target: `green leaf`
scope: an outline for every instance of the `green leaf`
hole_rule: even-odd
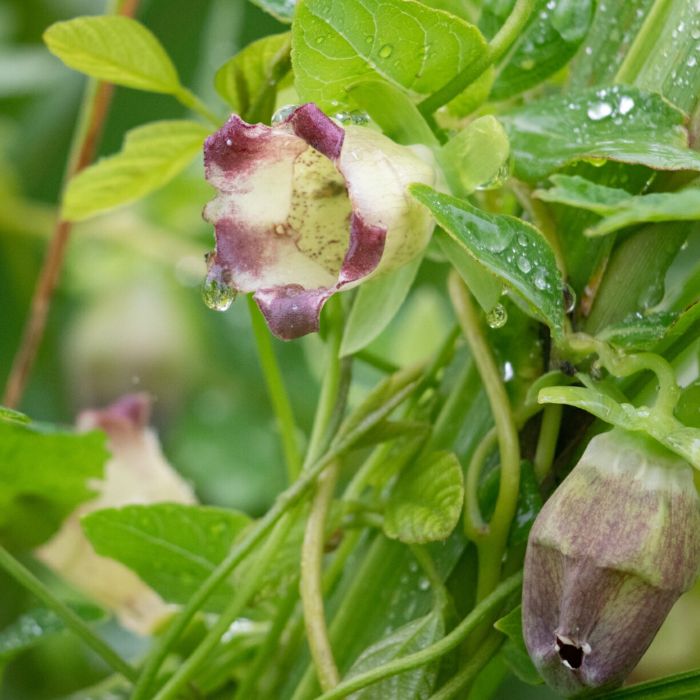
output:
[[[670,676],[657,680],[630,686],[619,690],[606,693],[600,696],[600,700],[695,700],[700,694],[700,668],[689,672]]]
[[[83,170],[69,182],[64,198],[62,214],[67,220],[80,221],[111,209],[134,201],[163,186],[185,168],[200,151],[209,130],[195,122],[184,120],[154,122],[131,130],[127,135],[121,151]]]
[[[531,20],[526,28],[517,39],[505,65],[498,76],[491,92],[491,99],[496,100],[507,99],[541,83],[565,65],[576,53],[586,34],[593,17],[593,0],[539,0],[535,7]]]
[[[642,351],[652,350],[659,341],[663,339],[678,318],[678,314],[666,311],[661,311],[645,314],[638,312],[632,313],[619,322],[607,326],[597,334],[597,338],[628,350]]]
[[[10,421],[22,423],[26,423],[30,422],[30,418],[24,414],[18,411],[0,405],[0,420]]]
[[[470,193],[479,186],[499,178],[503,172],[508,170],[508,161],[510,150],[508,138],[500,122],[494,116],[486,115],[473,121],[442,147],[442,155],[440,159],[449,181],[458,183],[464,193]]]
[[[297,90],[301,98],[329,107],[336,103],[348,103],[348,86],[363,80],[383,79],[416,99],[429,95],[477,60],[487,50],[486,42],[477,28],[448,13],[430,8],[411,0],[301,0],[298,5],[293,28],[293,63]]]
[[[522,626],[522,611],[521,606],[517,606],[508,614],[494,623],[494,627],[506,635],[508,639],[502,648],[500,652],[511,671],[524,682],[533,685],[541,685],[543,681],[531,660],[527,652],[523,637]]]
[[[45,640],[68,629],[63,621],[51,610],[44,608],[37,608],[20,615],[17,619],[0,631],[0,664],[7,662],[18,654],[39,644]],[[102,620],[106,618],[105,612],[100,608],[86,604],[70,605],[72,610],[88,623]]]
[[[158,40],[147,28],[134,19],[121,16],[91,16],[77,18],[53,24],[44,33],[43,38],[50,51],[70,67],[95,78],[127,87],[155,92],[174,94],[182,89],[175,66]]]
[[[700,380],[696,379],[687,386],[683,388],[678,403],[675,408],[674,415],[685,425],[696,428],[700,428]]]
[[[440,639],[444,633],[444,624],[441,613],[433,611],[425,616],[412,621],[398,629],[390,635],[365,650],[354,663],[346,677],[349,678],[398,658],[417,652]],[[385,679],[353,694],[353,700],[423,700],[431,695],[437,676],[438,664],[429,664]]]
[[[700,188],[692,187],[675,192],[667,192],[633,196],[623,190],[598,185],[577,176],[554,175],[550,178],[556,186],[547,190],[539,190],[534,194],[545,201],[561,203],[589,210],[599,214],[606,218],[585,231],[586,235],[597,236],[608,234],[625,227],[641,223],[667,221],[694,221],[700,219]]]
[[[150,505],[136,505],[95,511],[82,519],[83,530],[98,554],[117,560],[131,569],[147,584],[169,602],[184,604],[225,557],[229,551],[234,540],[250,521],[246,515],[235,511],[211,507],[168,503]],[[225,584],[209,600],[207,606],[217,610],[230,599],[231,587]]]
[[[526,544],[530,530],[543,504],[540,488],[534,472],[534,467],[531,461],[523,460],[521,464],[521,473],[516,513],[511,524],[508,540],[509,547]]]
[[[683,126],[685,119],[683,114],[660,96],[631,87],[620,85],[596,90],[592,89],[544,98],[513,110],[500,117],[510,138],[516,176],[527,181],[537,181],[570,162],[582,159],[609,159],[629,163],[639,163],[658,170],[700,170],[700,155],[688,149],[688,135]]]
[[[489,214],[460,199],[439,193],[424,185],[411,185],[410,190],[415,198],[429,208],[439,225],[487,270],[498,277],[504,285],[517,294],[527,307],[531,315],[547,324],[555,337],[562,337],[564,324],[563,285],[551,247],[539,231],[520,219],[508,216]]]
[[[408,543],[421,543],[444,540],[449,536],[456,526],[461,514],[464,497],[463,475],[460,463],[454,454],[446,452],[437,452],[422,457],[414,462],[401,474],[387,502],[383,526],[385,534],[389,537]]]
[[[11,547],[35,547],[47,540],[59,527],[64,519],[81,503],[92,498],[96,493],[88,486],[89,480],[101,478],[108,455],[103,434],[96,432],[79,434],[56,430],[52,432],[49,427],[35,424],[27,425],[16,422],[0,421],[0,545]]]
[[[364,348],[382,332],[395,316],[409,292],[422,261],[420,257],[408,264],[380,277],[370,280],[361,286],[359,290],[346,324],[340,350],[340,356],[350,355]]]
[[[229,105],[233,111],[247,121],[269,123],[274,110],[277,91],[280,84],[289,73],[291,66],[290,57],[291,37],[290,32],[265,37],[250,44],[218,69],[214,79],[216,91]]]
[[[250,0],[251,2],[267,12],[281,22],[288,23],[292,21],[297,0]]]

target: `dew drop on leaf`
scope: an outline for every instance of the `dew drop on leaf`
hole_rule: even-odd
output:
[[[544,267],[539,267],[535,272],[533,277],[533,281],[536,288],[542,291],[547,289],[549,285],[546,276],[546,271]]]
[[[624,115],[628,113],[633,109],[635,105],[634,101],[631,97],[627,96],[623,96],[620,100],[618,109],[620,114]]]
[[[527,274],[532,269],[532,265],[529,259],[525,255],[518,256],[517,265],[521,272]]]
[[[562,292],[563,296],[565,314],[566,312],[568,314],[573,312],[575,308],[576,304],[576,296],[575,292],[571,286],[567,284],[563,288]]]
[[[379,52],[379,56],[382,58],[388,58],[392,55],[393,51],[393,46],[390,44],[386,44],[380,48]]]
[[[486,320],[489,326],[494,329],[502,328],[506,323],[508,319],[507,311],[505,309],[502,304],[498,303],[486,314]]]
[[[272,126],[277,125],[285,121],[298,107],[298,105],[286,105],[277,110],[273,115],[271,121]]]
[[[606,102],[599,102],[593,104],[588,108],[587,113],[588,117],[592,120],[597,121],[601,120],[609,116],[613,112],[611,105]]]

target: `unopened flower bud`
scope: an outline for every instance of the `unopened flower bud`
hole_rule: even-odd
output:
[[[592,439],[577,465],[544,506],[531,530],[526,554],[523,599],[523,624],[525,643],[536,666],[549,685],[566,697],[579,696],[596,689],[619,686],[643,655],[677,598],[693,584],[700,564],[700,504],[690,465],[648,438],[616,429]]]

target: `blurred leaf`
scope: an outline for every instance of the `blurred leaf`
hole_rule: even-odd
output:
[[[652,350],[658,341],[664,337],[679,315],[672,312],[662,311],[646,314],[636,312],[628,316],[620,322],[606,326],[597,336],[600,339],[628,350]]]
[[[496,77],[496,71],[494,66],[489,66],[486,70],[461,93],[447,104],[446,108],[449,114],[459,118],[470,114],[488,99],[491,90]]]
[[[278,88],[291,69],[290,57],[291,35],[287,32],[265,37],[250,44],[219,68],[215,75],[214,82],[216,91],[229,105],[233,111],[247,121],[269,123],[273,112]]]
[[[288,23],[292,21],[297,0],[250,0],[251,2],[267,12],[281,22]]]
[[[175,66],[158,40],[145,26],[133,19],[121,16],[91,16],[77,18],[51,25],[44,33],[44,40],[50,51],[71,68],[98,79],[136,89],[172,94],[177,93],[182,89]]]
[[[440,612],[433,611],[423,617],[410,622],[364,651],[355,662],[345,677],[349,678],[396,659],[418,651],[442,638],[444,631],[444,622]],[[353,700],[424,700],[431,695],[437,676],[437,664],[429,664],[385,679],[349,696]]]
[[[211,507],[168,503],[150,505],[137,505],[99,510],[84,517],[81,522],[86,535],[98,554],[117,560],[132,570],[168,602],[184,604],[228,553],[234,540],[250,522],[248,516],[235,511]],[[208,600],[207,607],[216,609],[230,600],[231,586],[224,585]]]
[[[527,541],[530,530],[543,504],[543,500],[532,462],[524,459],[521,464],[521,473],[516,513],[511,525],[508,540],[509,547],[514,547]]]
[[[692,671],[636,685],[632,685],[622,689],[601,695],[599,700],[695,700],[700,694],[700,668]]]
[[[0,420],[11,421],[21,423],[26,423],[30,422],[30,418],[24,414],[18,411],[0,405]]]
[[[327,106],[348,101],[348,86],[363,80],[383,79],[415,98],[431,94],[480,57],[486,49],[486,44],[480,32],[473,26],[456,17],[420,4],[402,0],[343,0],[300,0],[293,27],[293,62],[297,90],[301,98]]]
[[[504,285],[518,294],[526,304],[532,316],[547,323],[555,337],[563,334],[564,316],[563,285],[551,247],[539,231],[520,219],[508,216],[489,214],[474,207],[466,201],[442,194],[424,185],[413,185],[409,189],[416,199],[429,208],[438,223],[449,235],[490,272],[500,278]]]
[[[34,547],[45,541],[58,529],[62,522],[79,504],[92,498],[96,494],[88,485],[89,480],[101,478],[108,455],[103,434],[96,432],[78,434],[56,430],[52,432],[46,427],[35,424],[26,425],[16,422],[0,421],[0,544],[10,547]]]
[[[537,85],[564,66],[576,53],[587,32],[593,16],[593,0],[538,0],[531,17],[531,21],[517,39],[505,65],[497,77],[490,96],[494,100],[507,99]]]
[[[508,160],[510,151],[508,138],[500,122],[494,116],[486,115],[471,122],[447,143],[442,148],[441,162],[449,179],[458,183],[465,193],[470,193],[479,186],[496,179],[503,170],[508,168]]]
[[[67,629],[65,622],[51,610],[44,608],[37,608],[20,615],[14,622],[0,630],[0,664],[8,661],[18,654]],[[93,622],[105,619],[106,615],[102,609],[88,604],[74,605],[69,607],[86,622]]]
[[[700,428],[700,380],[697,379],[682,389],[681,395],[674,411],[675,416],[685,425],[696,428]]]
[[[641,223],[677,220],[682,221],[692,221],[700,219],[700,188],[692,187],[675,192],[667,192],[633,196],[623,190],[598,185],[578,176],[554,175],[550,178],[556,186],[547,190],[537,190],[534,195],[545,201],[556,202],[592,211],[606,218],[585,231],[586,235],[595,236],[604,235],[625,227]]]
[[[532,662],[527,651],[523,637],[522,624],[522,611],[521,606],[517,606],[508,614],[494,623],[494,627],[509,637],[500,652],[507,665],[514,674],[523,681],[531,685],[542,685],[543,680]]]
[[[654,169],[667,170],[700,170],[700,155],[689,149],[687,132],[683,127],[685,119],[683,114],[660,96],[631,87],[621,85],[597,90],[591,89],[543,98],[515,109],[501,116],[510,139],[516,176],[527,181],[537,181],[568,163],[580,159],[608,159],[631,163],[639,163]]]
[[[370,280],[361,286],[355,299],[345,327],[340,352],[341,356],[350,355],[364,348],[382,332],[395,316],[409,292],[422,261],[422,257],[418,257],[410,263],[386,274]]]
[[[400,475],[397,483],[392,490],[386,506],[383,526],[386,536],[408,543],[422,543],[447,539],[458,523],[461,514],[464,497],[464,489],[462,469],[458,459],[453,453],[437,452],[423,457],[413,462]]]
[[[126,136],[122,150],[118,154],[105,158],[78,173],[69,183],[65,194],[62,214],[66,219],[76,221],[86,219],[115,207],[130,203],[163,186],[184,169],[201,150],[209,130],[194,121],[180,120],[154,122],[131,130]]]
[[[35,46],[16,46],[0,48],[0,97],[4,98],[42,92],[55,85],[57,81],[65,77],[60,66],[46,52],[45,48],[39,44]]]

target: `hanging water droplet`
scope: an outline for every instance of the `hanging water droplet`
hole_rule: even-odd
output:
[[[389,44],[384,44],[380,49],[378,53],[381,58],[388,58],[392,55],[393,51],[393,45]]]
[[[539,267],[535,272],[533,278],[533,282],[536,288],[542,291],[547,289],[549,286],[547,279],[547,274],[545,268]]]
[[[205,303],[210,309],[223,312],[229,309],[236,297],[236,291],[227,284],[222,281],[217,273],[213,272],[208,275],[202,287],[202,297]]]
[[[697,58],[693,55],[692,55],[687,59],[686,64],[688,67],[693,67],[697,65]]]
[[[476,189],[480,191],[486,191],[500,188],[509,179],[511,172],[511,162],[508,160],[503,163],[492,177],[488,181],[477,186]]]
[[[569,314],[573,312],[575,308],[576,304],[576,295],[574,290],[570,285],[566,284],[563,288],[562,291],[565,313]]]
[[[369,121],[369,116],[366,112],[359,110],[350,110],[339,112],[333,115],[334,119],[345,125],[360,125],[358,126],[366,125]]]
[[[507,311],[502,304],[498,303],[486,314],[486,320],[489,326],[494,329],[502,328],[506,323],[508,319]]]
[[[529,273],[532,268],[532,265],[529,259],[525,255],[520,255],[517,261],[517,265],[521,272],[525,273],[525,274]]]
[[[630,97],[625,95],[620,100],[618,109],[620,114],[624,115],[630,112],[634,108],[635,104],[634,100]]]
[[[273,115],[271,119],[271,123],[273,126],[278,125],[283,122],[290,117],[293,112],[298,108],[298,105],[285,105],[277,110]]]
[[[418,583],[418,588],[422,591],[427,591],[430,587],[430,582],[427,578],[423,577],[421,577]]]
[[[606,102],[597,102],[588,107],[587,114],[591,120],[598,121],[608,116],[613,112],[611,105]]]

